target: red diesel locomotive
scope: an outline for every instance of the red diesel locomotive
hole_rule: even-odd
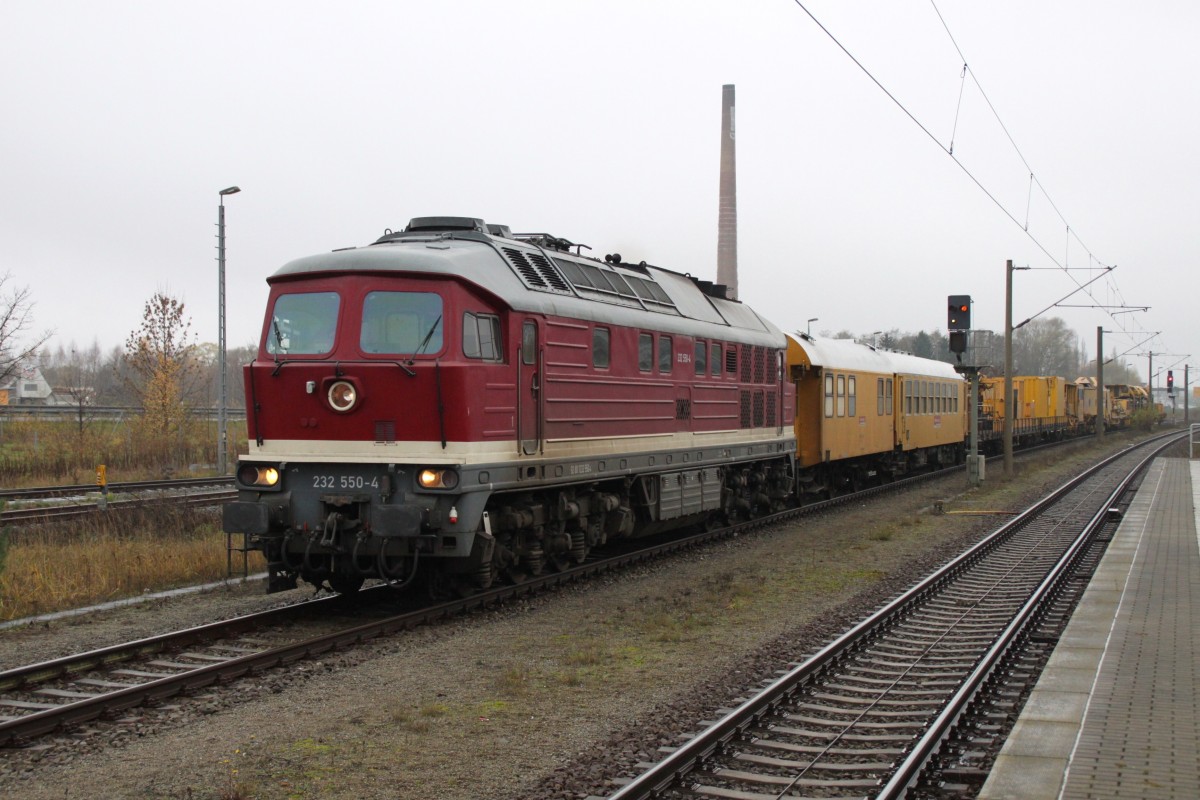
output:
[[[654,266],[580,256],[582,246],[544,234],[518,234],[474,218],[423,217],[369,245],[291,261],[268,279],[270,295],[257,358],[244,368],[250,445],[237,470],[238,500],[225,506],[223,527],[266,555],[272,591],[292,587],[298,578],[343,592],[356,590],[368,576],[406,585],[419,578],[441,588],[473,588],[582,561],[591,548],[610,540],[712,521],[750,517],[785,506],[794,492],[794,386],[785,370],[786,339],[780,330],[712,284]]]

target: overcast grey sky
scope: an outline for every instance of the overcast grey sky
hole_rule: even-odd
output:
[[[976,327],[1003,330],[1004,260],[1041,269],[1016,274],[1014,317],[1025,320],[1098,273],[1075,269],[1115,264],[1118,268],[1066,303],[1151,305],[1149,312],[1109,315],[1099,309],[1055,309],[1093,350],[1097,325],[1113,330],[1106,343],[1122,352],[1154,332],[1155,366],[1200,362],[1198,235],[1200,5],[1192,1],[1016,0],[1000,3],[905,0],[806,0],[804,5],[926,129],[925,133],[791,0],[545,0],[407,2],[72,2],[0,1],[0,179],[0,269],[33,291],[37,327],[57,330],[56,344],[118,346],[138,326],[144,301],[159,289],[183,299],[201,341],[217,341],[216,192],[235,183],[244,191],[227,199],[229,344],[258,340],[268,275],[289,259],[370,241],[416,215],[466,215],[560,236],[700,277],[715,278],[721,86],[737,85],[740,297],[785,329],[852,331],[944,329],[947,294],[972,294]]]

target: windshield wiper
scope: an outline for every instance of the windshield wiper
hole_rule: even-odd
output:
[[[284,351],[283,341],[278,322],[278,318],[273,316],[272,319],[272,326],[276,342],[276,346],[273,353],[275,366],[272,376],[276,376],[284,363],[280,359],[280,353]]]
[[[418,349],[409,360],[410,365],[414,363],[414,358],[423,354],[431,339],[442,319],[442,315],[439,315],[430,328]]]

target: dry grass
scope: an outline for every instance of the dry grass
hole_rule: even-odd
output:
[[[107,464],[109,482],[156,479],[167,477],[204,476],[215,474],[217,424],[215,420],[192,420],[168,442],[154,443],[146,438],[142,417],[135,416],[124,420],[87,420],[81,430],[74,419],[13,419],[5,422],[3,441],[0,445],[0,486],[7,488],[67,484],[89,484],[94,482],[96,464]],[[231,420],[228,427],[232,452],[247,453],[244,420]]]
[[[0,619],[12,619],[128,597],[160,590],[221,579],[227,574],[226,542],[213,511],[166,507],[129,511],[98,512],[85,521],[7,530],[8,548],[0,573]],[[251,553],[251,571],[263,568],[261,557]]]

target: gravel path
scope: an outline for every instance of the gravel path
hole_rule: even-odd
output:
[[[679,731],[695,730],[790,660],[800,659],[1008,518],[991,512],[1017,511],[1128,440],[1110,435],[1101,447],[1086,442],[1039,455],[1009,482],[993,474],[983,489],[966,491],[961,475],[762,533],[742,537],[543,596],[268,673],[45,741],[25,750],[0,750],[0,797],[61,798],[579,798],[612,792],[611,778],[632,772],[638,762],[657,760],[656,748],[676,742]],[[14,665],[196,624],[307,596],[303,591],[265,597],[260,586],[236,586],[199,597],[179,598],[31,628],[0,631],[0,664]],[[978,514],[934,514],[938,500],[948,509]]]

